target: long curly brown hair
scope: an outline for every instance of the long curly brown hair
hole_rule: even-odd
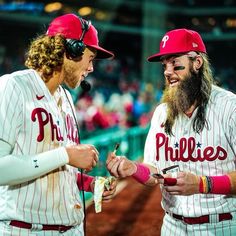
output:
[[[43,82],[48,82],[52,75],[55,69],[57,69],[61,67],[63,63],[65,48],[64,46],[65,40],[62,36],[58,35],[54,36],[40,35],[42,36],[39,36],[31,42],[27,55],[26,59],[25,64],[28,68],[35,69],[35,70],[40,72],[43,80],[45,81]]]
[[[204,127],[208,128],[208,124],[206,118],[206,111],[207,105],[209,101],[212,87],[212,84],[215,84],[213,77],[213,74],[211,69],[211,65],[209,61],[209,59],[207,55],[203,53],[199,53],[199,55],[201,55],[203,59],[203,64],[199,71],[198,75],[197,75],[200,80],[197,81],[199,81],[197,86],[195,95],[193,97],[189,97],[187,98],[191,100],[190,102],[192,105],[195,101],[198,108],[196,115],[193,121],[193,128],[195,132],[200,133],[203,129]],[[166,121],[164,125],[165,129],[165,132],[169,135],[173,135],[172,130],[173,125],[175,120],[178,116],[179,115],[176,109],[171,109],[171,107],[167,107],[167,117]]]

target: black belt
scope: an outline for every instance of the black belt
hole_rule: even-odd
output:
[[[197,217],[185,217],[180,215],[174,214],[167,212],[165,212],[174,218],[182,221],[186,223],[187,224],[198,224],[211,223],[211,215],[205,215]],[[232,218],[233,218],[231,213],[220,213],[222,214],[217,214],[216,217],[218,217],[218,222],[220,222],[226,220],[232,220]]]
[[[15,220],[11,220],[13,221],[10,221],[10,225],[15,227],[29,229],[34,230],[32,229],[39,230],[43,230],[54,231],[65,232],[73,227],[74,226],[57,225],[53,225],[37,224],[33,224],[20,221]]]

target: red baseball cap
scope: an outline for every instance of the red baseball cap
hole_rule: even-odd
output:
[[[66,14],[56,18],[51,22],[49,26],[46,34],[50,36],[55,36],[56,34],[60,34],[66,38],[67,39],[75,39],[80,40],[83,32],[82,27],[82,21],[86,21],[83,19],[78,17],[77,15],[73,14]],[[90,24],[88,29],[85,33],[84,35],[83,42],[86,46],[88,46],[97,50],[97,54],[96,58],[99,59],[104,59],[112,57],[114,57],[113,53],[99,46],[98,34],[96,29],[95,28],[92,24]]]
[[[201,37],[196,31],[186,29],[182,28],[184,29],[177,29],[167,32],[162,39],[160,45],[160,52],[150,56],[147,60],[150,62],[160,61],[161,56],[167,55],[170,54],[175,54],[189,52],[191,51],[200,52],[206,53],[206,48]]]

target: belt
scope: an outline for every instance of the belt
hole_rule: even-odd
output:
[[[73,227],[74,226],[57,225],[51,225],[37,224],[33,224],[20,221],[15,220],[11,220],[13,221],[10,221],[10,225],[15,227],[28,229],[35,230],[58,231],[62,233],[65,232]]]
[[[167,212],[165,212],[174,218],[182,221],[186,223],[187,224],[202,224],[207,223],[220,222],[226,220],[232,220],[232,218],[233,218],[231,213],[224,213],[213,215],[205,215],[197,217],[186,217],[179,215]]]

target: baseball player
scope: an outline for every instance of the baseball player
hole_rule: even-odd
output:
[[[236,95],[213,84],[213,77],[205,45],[201,37],[197,32],[187,29],[176,29],[166,33],[160,42],[160,51],[147,59],[151,62],[161,61],[166,84],[161,104],[157,106],[152,117],[150,129],[146,139],[143,163],[135,163],[123,157],[116,158],[112,153],[107,161],[107,166],[110,172],[117,177],[133,176],[139,182],[148,185],[160,184],[162,195],[162,206],[165,212],[161,233],[162,236],[219,235],[236,235],[236,169],[235,165],[236,159]]]
[[[64,83],[70,88],[75,88],[80,85],[89,73],[93,72],[93,62],[96,57],[102,59],[113,57],[112,53],[99,46],[97,32],[94,26],[87,21],[73,14],[67,14],[56,18],[51,23],[46,33],[32,41],[27,57],[26,65],[29,69],[24,70],[5,75],[0,78],[1,83],[0,90],[0,215],[0,235],[10,236],[25,235],[65,235],[84,235],[83,223],[84,213],[83,205],[80,195],[80,190],[93,191],[94,187],[94,178],[77,171],[79,170],[90,170],[97,164],[99,153],[93,145],[85,144],[80,144],[74,106],[70,94],[60,85]],[[108,200],[113,196],[116,186],[115,181],[109,190],[104,191],[103,198]]]

